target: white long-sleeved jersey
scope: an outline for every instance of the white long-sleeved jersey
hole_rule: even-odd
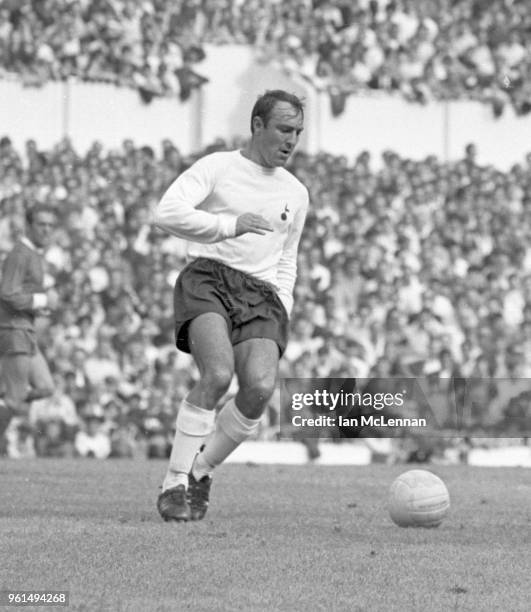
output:
[[[244,157],[239,151],[213,153],[204,157],[183,173],[171,184],[154,211],[153,224],[169,233],[189,241],[187,255],[189,260],[201,257],[213,259],[272,284],[289,314],[294,301],[292,295],[296,278],[297,250],[309,203],[308,191],[302,183],[282,167],[266,168]],[[262,235],[248,233],[235,237],[237,216],[249,212],[261,215],[270,222],[275,231]]]

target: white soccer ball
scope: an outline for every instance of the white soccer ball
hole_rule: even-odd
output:
[[[401,527],[438,527],[450,508],[450,499],[448,490],[444,482],[436,475],[426,470],[417,469],[406,472],[397,477],[391,485],[389,497],[389,513],[394,523]]]

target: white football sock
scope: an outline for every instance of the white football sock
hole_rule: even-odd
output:
[[[181,403],[176,422],[176,430],[167,472],[162,487],[163,491],[181,484],[188,486],[188,476],[196,453],[213,428],[215,417],[215,411],[201,408],[190,403],[185,399]]]
[[[214,467],[208,463],[204,457],[204,453],[200,452],[196,457],[193,464],[192,469],[192,473],[195,479],[199,480],[205,476],[211,476],[214,469]]]
[[[183,485],[188,488],[189,476],[183,472],[175,472],[168,468],[162,487],[162,491],[166,491],[168,489],[173,488],[179,485]]]
[[[217,419],[215,432],[208,441],[203,451],[198,457],[199,464],[196,472],[194,465],[194,477],[197,478],[201,473],[206,474],[211,473],[212,469],[223,462],[242,442],[250,437],[257,429],[261,419],[250,419],[246,417],[240,412],[235,403],[234,399],[230,399],[220,412]]]

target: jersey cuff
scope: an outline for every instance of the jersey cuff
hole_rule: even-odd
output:
[[[42,309],[46,307],[48,303],[47,295],[44,293],[34,293],[32,299],[32,307],[35,311],[36,310]]]
[[[236,231],[237,217],[232,215],[228,215],[220,214],[218,217],[218,227],[220,232],[224,238],[230,238],[235,237]]]

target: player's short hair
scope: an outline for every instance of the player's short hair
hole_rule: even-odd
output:
[[[254,129],[253,122],[255,117],[260,117],[262,120],[264,125],[266,127],[274,107],[277,102],[286,102],[290,104],[304,117],[304,103],[302,99],[295,95],[284,90],[268,90],[258,98],[252,110],[251,117],[251,133],[254,133]]]
[[[30,225],[32,224],[37,214],[42,213],[48,213],[53,214],[56,218],[58,214],[56,208],[48,204],[40,203],[32,207],[27,209],[25,213],[25,219],[27,224]]]

